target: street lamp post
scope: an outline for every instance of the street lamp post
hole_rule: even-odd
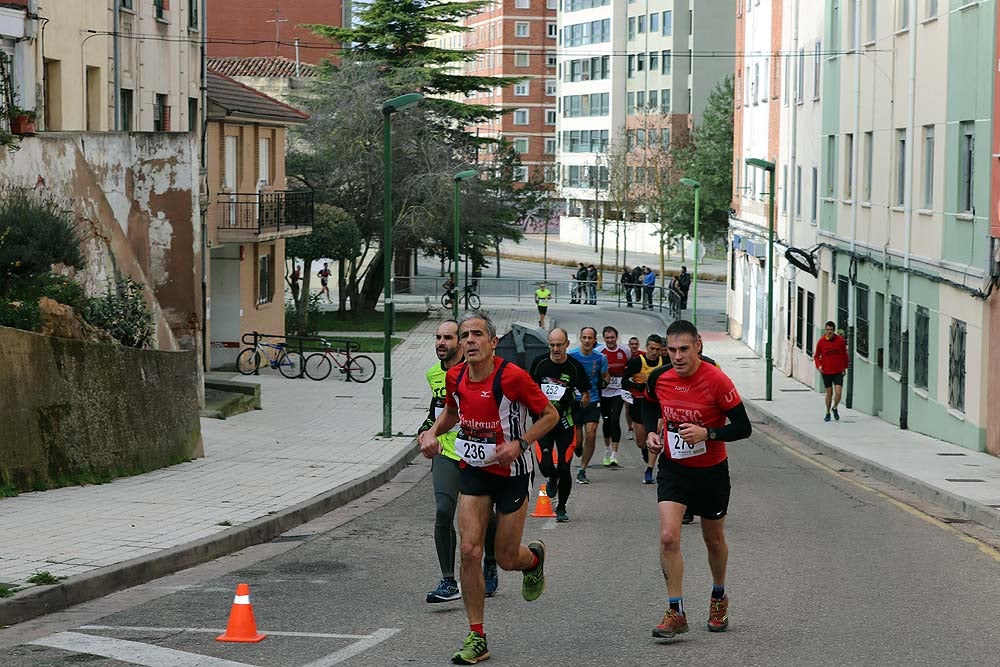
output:
[[[694,189],[694,264],[692,280],[693,303],[692,306],[692,320],[693,324],[697,325],[697,305],[698,283],[699,241],[699,207],[700,191],[701,185],[699,181],[688,178],[680,179],[681,184]]]
[[[453,298],[453,317],[457,322],[458,316],[458,271],[460,235],[460,183],[465,180],[475,177],[478,172],[474,169],[458,172],[453,178],[454,182],[454,228],[453,232],[455,277],[455,295]]]
[[[393,314],[392,287],[392,198],[391,115],[417,103],[424,97],[419,93],[409,93],[385,101],[382,106],[383,120],[384,211],[384,224],[382,245],[384,289],[384,306],[383,310],[384,336],[383,415],[383,437],[392,437],[392,404],[391,341]]]
[[[767,278],[767,335],[765,355],[766,359],[766,387],[765,400],[771,401],[773,384],[772,372],[773,368],[772,349],[773,314],[773,267],[775,223],[774,219],[775,195],[775,189],[774,184],[776,167],[774,162],[756,158],[746,158],[746,164],[752,167],[763,169],[768,173],[769,202],[768,207],[768,241]]]

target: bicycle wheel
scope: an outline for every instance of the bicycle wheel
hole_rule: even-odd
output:
[[[328,377],[332,370],[332,364],[325,353],[317,352],[307,356],[305,360],[305,374],[311,379],[315,381],[321,381]]]
[[[285,377],[290,379],[299,378],[303,370],[304,361],[301,353],[294,352],[286,352],[278,359],[278,367],[281,374]]]
[[[467,307],[473,310],[478,310],[481,304],[480,299],[478,295],[474,293],[470,293],[467,298]]]
[[[441,298],[441,303],[444,308],[451,308],[452,302],[449,293],[444,293]]]
[[[375,363],[371,358],[365,355],[352,356],[347,365],[347,375],[350,380],[361,383],[365,383],[371,380],[375,375],[376,368]]]
[[[240,352],[237,358],[236,365],[238,371],[244,375],[251,375],[260,367],[261,355],[257,351],[252,348],[246,348]]]

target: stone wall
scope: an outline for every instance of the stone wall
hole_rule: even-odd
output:
[[[121,346],[63,339],[0,327],[0,413],[3,417],[3,435],[0,439],[0,485],[11,486],[22,492],[95,476],[99,478],[144,472],[203,455],[198,404],[199,387],[198,362],[195,351],[174,352],[132,349]]]

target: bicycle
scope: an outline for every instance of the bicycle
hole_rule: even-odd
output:
[[[365,355],[351,355],[349,350],[332,349],[326,342],[326,350],[308,355],[305,360],[305,374],[314,381],[321,381],[328,377],[332,371],[334,363],[336,364],[341,375],[345,375],[347,380],[362,383],[370,381],[375,375],[376,369],[375,362],[369,357]]]
[[[465,301],[466,309],[478,310],[482,304],[480,298],[471,285],[464,287],[462,299]],[[453,296],[457,290],[450,290],[444,292],[441,298],[441,303],[444,308],[451,308]]]
[[[266,359],[269,367],[278,370],[284,377],[292,379],[300,377],[303,369],[303,359],[300,353],[293,351],[287,351],[284,343],[268,343],[258,340],[253,347],[242,350],[237,358],[236,365],[239,372],[244,375],[251,375],[256,373],[261,366],[262,356]]]

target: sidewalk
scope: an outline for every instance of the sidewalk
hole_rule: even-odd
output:
[[[348,503],[393,478],[417,453],[414,434],[425,417],[430,398],[424,372],[434,361],[433,332],[440,320],[431,318],[399,336],[405,339],[393,351],[393,438],[382,438],[382,355],[373,353],[378,375],[366,384],[346,383],[335,375],[322,382],[286,379],[269,369],[257,377],[231,376],[235,379],[261,383],[262,409],[223,420],[201,419],[206,457],[104,485],[63,488],[0,499],[0,583],[27,588],[0,602],[0,626],[6,626],[110,593],[269,540],[298,525]],[[514,320],[532,321],[538,315],[529,307],[492,312],[499,330],[507,331]],[[55,586],[31,586],[25,580],[41,570],[66,579]]]
[[[1000,458],[971,450],[897,427],[878,418],[840,406],[841,421],[824,422],[823,395],[788,377],[776,368],[773,373],[772,402],[765,401],[765,362],[740,341],[721,333],[707,333],[703,335],[708,352],[734,381],[752,418],[775,426],[817,451],[851,465],[861,472],[910,492],[926,500],[943,505],[959,515],[995,530],[1000,530]]]

